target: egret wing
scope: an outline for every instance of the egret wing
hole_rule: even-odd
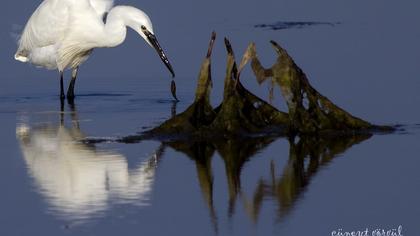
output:
[[[70,16],[68,0],[44,0],[37,8],[29,19],[23,31],[19,40],[19,46],[15,56],[16,59],[28,60],[27,58],[33,49],[45,47],[53,45],[60,41],[65,36],[69,23]]]

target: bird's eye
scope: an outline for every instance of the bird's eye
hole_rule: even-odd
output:
[[[146,30],[146,27],[143,25],[141,25],[141,29],[144,30]]]

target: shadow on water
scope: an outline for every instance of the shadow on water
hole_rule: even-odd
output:
[[[95,145],[79,143],[85,136],[79,124],[78,114],[74,104],[68,104],[70,112],[64,112],[65,105],[61,103],[61,112],[57,112],[59,123],[44,123],[32,125],[23,123],[18,124],[16,131],[23,157],[27,166],[28,173],[33,179],[37,190],[45,199],[48,204],[48,211],[59,218],[72,222],[73,224],[84,223],[90,219],[102,216],[109,207],[111,201],[123,204],[130,204],[138,206],[147,206],[149,203],[157,166],[163,153],[163,146],[158,147],[156,151],[146,159],[136,164],[134,168],[129,168],[127,158],[123,155],[115,151],[108,151],[98,150]],[[65,121],[68,115],[72,119],[69,125]]]
[[[297,204],[298,199],[303,196],[315,175],[326,165],[353,146],[370,138],[371,134],[356,134],[344,136],[301,136],[289,140],[289,156],[286,164],[281,171],[273,160],[266,168],[270,177],[266,178],[260,177],[253,189],[253,194],[248,197],[241,187],[242,171],[245,164],[250,163],[255,156],[281,137],[248,137],[232,139],[162,141],[156,151],[146,160],[140,163],[133,169],[128,168],[127,157],[115,151],[98,151],[94,143],[82,143],[86,136],[81,129],[75,104],[69,104],[70,112],[64,112],[64,104],[59,115],[59,123],[54,125],[50,123],[39,125],[18,124],[17,135],[29,175],[34,179],[37,189],[46,200],[55,215],[76,222],[84,222],[92,218],[102,216],[109,207],[111,201],[143,206],[149,205],[149,197],[153,187],[157,165],[165,155],[166,148],[170,148],[183,154],[195,163],[198,183],[204,200],[209,212],[211,222],[217,234],[219,226],[217,211],[214,202],[214,181],[212,161],[216,153],[223,159],[226,175],[228,199],[227,215],[230,219],[236,214],[239,200],[250,220],[257,224],[264,204],[269,198],[277,207],[273,210],[278,222],[284,220]],[[66,114],[70,116],[71,124],[67,125],[65,121]],[[176,114],[176,103],[172,103],[172,115]]]

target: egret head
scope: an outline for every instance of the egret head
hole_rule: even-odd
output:
[[[159,56],[171,73],[173,77],[175,76],[174,71],[168,59],[153,32],[153,27],[150,18],[143,11],[134,8],[131,17],[129,17],[131,22],[127,24],[136,31],[148,44],[156,50]]]

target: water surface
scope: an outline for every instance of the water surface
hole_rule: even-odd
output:
[[[256,42],[259,56],[266,66],[273,62],[275,54],[267,41],[277,40],[304,70],[314,87],[339,105],[356,115],[378,124],[402,124],[405,131],[387,135],[365,135],[336,139],[301,138],[292,141],[284,138],[261,138],[212,142],[170,142],[148,141],[132,144],[108,142],[88,145],[78,141],[84,138],[111,139],[137,133],[154,126],[171,116],[175,108],[169,92],[169,75],[153,51],[149,49],[131,31],[125,44],[118,48],[97,50],[81,69],[76,88],[77,98],[74,106],[65,104],[63,112],[58,97],[57,73],[38,69],[12,61],[15,45],[10,36],[14,24],[21,25],[39,2],[20,4],[8,0],[1,17],[3,29],[1,51],[6,59],[1,62],[2,73],[0,81],[0,210],[0,235],[323,235],[330,235],[333,230],[342,229],[346,231],[403,228],[404,235],[416,235],[419,231],[417,220],[419,213],[419,133],[420,113],[418,107],[420,38],[418,5],[417,1],[355,1],[346,3],[333,1],[301,1],[227,2],[217,1],[202,3],[188,1],[161,3],[140,3],[134,0],[123,2],[143,7],[151,15],[160,41],[171,60],[177,74],[178,96],[182,101],[176,104],[176,112],[182,112],[193,100],[196,78],[211,31],[215,29],[219,36],[214,53],[213,64],[214,89],[211,102],[216,105],[221,101],[226,53],[221,40],[223,36],[229,36],[238,58],[251,40]],[[334,26],[313,24],[308,27],[274,30],[253,27],[258,24],[272,25],[277,22],[296,22],[341,23]],[[248,68],[242,74],[244,86],[267,100],[269,85],[258,86]],[[277,89],[274,104],[282,110],[285,106]]]

